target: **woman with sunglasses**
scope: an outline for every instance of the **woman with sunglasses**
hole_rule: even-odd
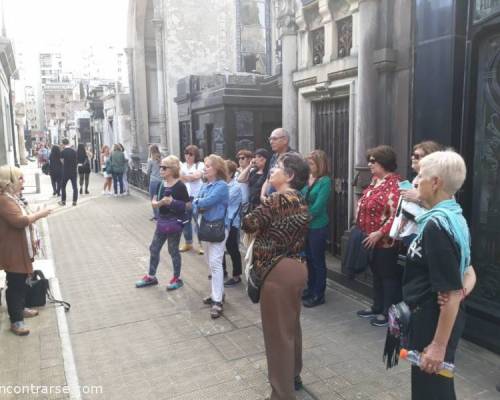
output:
[[[23,189],[24,180],[22,170],[18,168],[5,165],[0,168],[0,267],[6,271],[7,288],[6,293],[6,301],[11,324],[10,331],[19,336],[24,336],[30,333],[24,322],[24,318],[36,317],[39,311],[25,308],[25,301],[28,287],[26,283],[29,274],[33,273],[33,261],[38,249],[38,240],[34,223],[38,220],[47,216],[52,212],[48,207],[32,214],[18,197]]]
[[[178,158],[171,155],[162,160],[160,166],[160,173],[162,177],[162,181],[156,187],[152,202],[152,207],[159,210],[159,217],[153,239],[150,248],[150,262],[148,274],[136,283],[136,287],[139,288],[158,284],[156,273],[159,263],[161,250],[166,241],[168,241],[168,250],[171,257],[174,271],[173,276],[166,288],[168,290],[174,290],[183,286],[183,282],[180,276],[181,270],[181,256],[179,250],[179,243],[183,227],[186,207],[189,202],[189,197],[185,184],[179,179],[180,169],[180,162]]]
[[[188,145],[185,149],[184,154],[185,158],[185,162],[181,164],[181,179],[186,185],[191,201],[197,197],[203,183],[202,178],[204,170],[204,165],[201,161],[200,152],[197,146],[193,145]],[[184,235],[185,243],[180,247],[180,251],[184,252],[192,249],[193,237],[192,213],[188,211],[188,223],[185,224],[184,229]],[[204,252],[200,243],[199,242],[198,254],[202,255]],[[197,236],[195,231],[194,235]]]
[[[373,177],[371,183],[364,191],[358,203],[357,224],[359,228],[366,236],[362,243],[365,248],[373,250],[371,259],[369,263],[373,276],[373,304],[370,309],[358,311],[357,316],[364,318],[370,318],[371,325],[382,327],[387,326],[387,313],[390,306],[400,301],[402,295],[401,290],[402,268],[397,265],[398,252],[394,240],[389,237],[390,230],[394,219],[399,199],[399,186],[400,176],[394,172],[397,167],[395,151],[389,146],[381,145],[367,151],[368,166]]]

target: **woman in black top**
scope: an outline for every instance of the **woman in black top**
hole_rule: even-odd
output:
[[[53,196],[60,196],[62,175],[61,151],[58,145],[54,145],[51,150],[49,158],[49,172],[53,189]]]
[[[165,242],[168,241],[168,250],[171,257],[174,271],[173,276],[166,288],[168,290],[174,290],[183,286],[183,282],[180,277],[181,269],[181,257],[179,249],[179,244],[183,226],[186,221],[186,206],[190,201],[187,189],[184,183],[179,179],[180,171],[180,162],[178,158],[174,156],[169,156],[160,161],[160,174],[163,179],[157,184],[152,201],[152,207],[159,210],[159,216],[157,221],[157,225],[150,248],[150,261],[149,272],[140,280],[136,282],[136,287],[139,288],[158,284],[156,273],[160,258],[160,252]]]
[[[260,204],[260,195],[261,189],[268,175],[271,154],[265,149],[262,148],[255,151],[255,156],[251,163],[242,171],[238,177],[238,182],[242,184],[248,184],[249,201],[248,199],[249,207],[248,212],[252,210]]]
[[[82,194],[83,188],[83,184],[85,181],[85,194],[89,194],[88,188],[89,184],[89,178],[91,170],[90,165],[90,158],[85,146],[83,143],[79,143],[77,150],[77,160],[79,179],[79,183],[80,189],[79,193]]]
[[[411,376],[413,400],[455,400],[454,379],[436,375],[443,361],[453,363],[457,346],[465,325],[465,315],[461,301],[465,295],[467,275],[470,271],[470,240],[469,231],[460,207],[453,197],[464,181],[466,172],[465,164],[460,155],[451,151],[438,151],[421,159],[418,186],[418,198],[429,211],[416,218],[420,232],[409,247],[403,281],[403,298],[411,311],[408,349],[421,352],[420,367],[413,366]],[[447,301],[438,303],[438,295],[447,297]]]

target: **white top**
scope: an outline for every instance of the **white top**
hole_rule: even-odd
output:
[[[196,163],[189,167],[187,163],[181,163],[181,176],[186,175],[193,175],[194,172],[199,171],[203,173],[204,169],[204,164],[201,162]],[[191,182],[185,182],[188,192],[188,196],[196,198],[203,183],[201,178]]]

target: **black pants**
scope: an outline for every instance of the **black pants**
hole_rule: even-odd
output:
[[[7,272],[6,275],[7,284],[6,295],[6,300],[10,321],[13,323],[24,320],[23,313],[25,306],[25,301],[28,287],[26,281],[28,275],[23,273],[17,273]]]
[[[74,176],[63,176],[62,180],[61,189],[62,190],[61,199],[64,203],[66,200],[66,186],[68,181],[71,181],[73,192],[73,202],[76,203],[78,199],[78,194],[77,179],[76,175],[72,175]]]
[[[122,194],[124,190],[123,189],[123,173],[114,173],[113,171],[112,176],[113,182],[114,194],[118,194],[118,185],[119,187],[119,193]]]
[[[239,249],[239,229],[235,227],[231,227],[226,244],[226,249],[230,256],[232,261],[233,269],[233,275],[234,277],[242,275],[242,264],[241,255]],[[226,271],[226,266],[225,255],[223,258],[223,267],[225,273]]]
[[[373,276],[373,303],[372,310],[376,313],[387,316],[388,309],[392,304],[396,304],[402,300],[402,269],[397,263],[398,254],[396,248],[375,248],[373,254],[373,258],[370,266]]]
[[[79,173],[79,181],[80,191],[82,191],[83,185],[85,182],[85,192],[88,192],[89,180],[90,172],[85,172],[83,173]]]
[[[51,172],[50,174],[51,182],[53,190],[53,194],[61,195],[60,194],[61,190],[61,173],[59,172]]]

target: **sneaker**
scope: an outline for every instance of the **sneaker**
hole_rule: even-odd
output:
[[[212,319],[216,319],[220,317],[222,315],[223,311],[223,304],[220,302],[213,302],[211,307],[210,314],[210,315]]]
[[[197,251],[198,253],[198,255],[204,255],[204,251],[202,247],[199,247]]]
[[[38,316],[39,314],[38,310],[28,308],[24,308],[23,313],[23,317],[26,318],[30,318]]]
[[[30,331],[25,324],[24,321],[17,321],[19,322],[12,323],[10,329],[13,333],[19,336],[25,336],[29,334],[31,332]]]
[[[238,275],[238,277],[233,277],[225,281],[224,284],[225,287],[229,287],[234,286],[240,283],[241,283],[241,279]]]
[[[301,390],[300,389],[303,387],[303,383],[300,375],[299,375],[294,378],[294,387],[295,391]]]
[[[170,281],[166,288],[167,291],[175,290],[180,288],[183,286],[183,282],[180,278],[174,277],[170,280]]]
[[[184,252],[188,251],[192,249],[192,245],[190,244],[186,244],[186,243],[179,247],[179,249],[180,252]]]
[[[64,201],[59,201],[58,204],[62,206],[65,206],[66,204],[66,202]]]
[[[141,280],[137,281],[135,284],[136,288],[140,288],[153,285],[157,285],[158,283],[158,281],[156,277],[151,277],[148,275],[144,275]]]
[[[371,319],[370,323],[372,326],[381,327],[387,327],[388,325],[388,321],[386,317],[384,316],[376,316]]]
[[[374,311],[370,308],[371,309],[361,310],[356,313],[359,317],[364,318],[372,318],[379,314],[372,312]]]

